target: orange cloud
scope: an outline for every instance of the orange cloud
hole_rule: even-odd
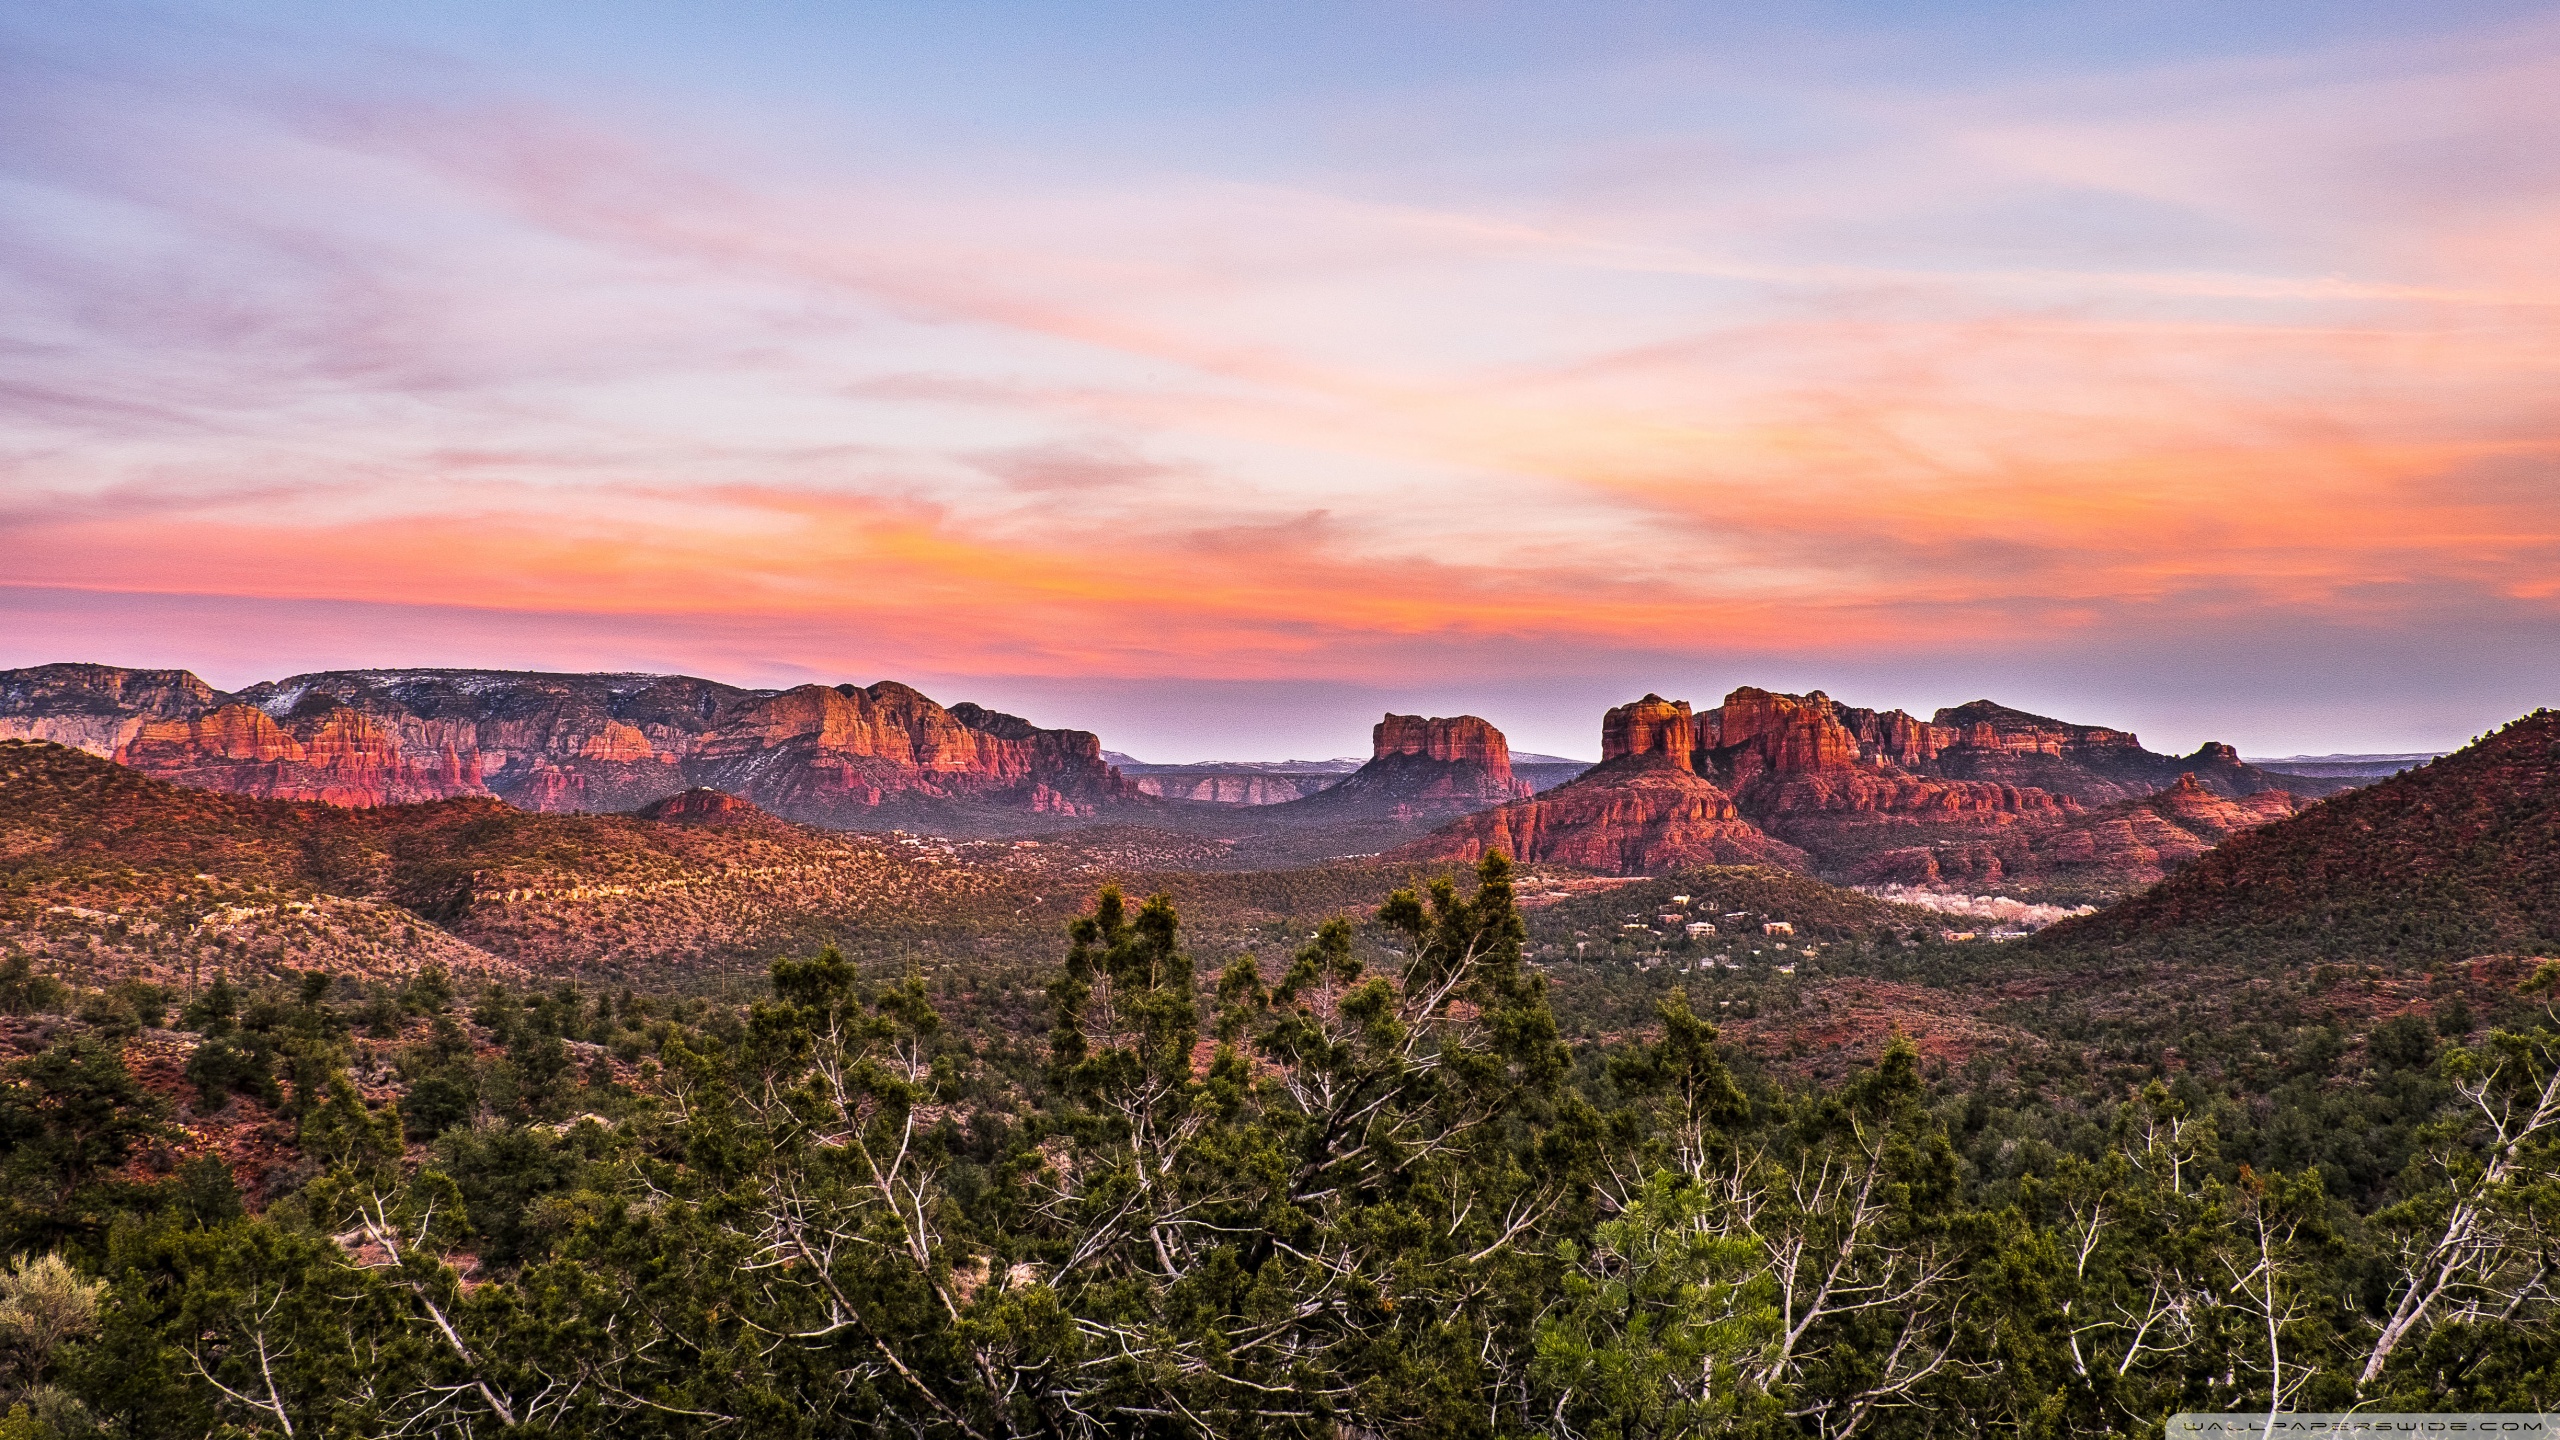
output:
[[[2400,65],[2366,53],[1978,95],[1843,100],[1839,150],[1693,182],[1668,163],[1604,194],[1520,174],[1476,190],[1397,173],[1318,180],[1165,175],[988,179],[691,161],[647,134],[546,106],[335,105],[241,118],[187,158],[254,193],[178,183],[132,159],[118,182],[173,232],[207,242],[166,262],[196,284],[51,255],[63,339],[45,366],[10,362],[0,582],[38,586],[438,605],[566,616],[716,615],[814,636],[809,662],[1032,674],[1396,677],[1522,650],[1944,652],[2007,636],[2073,634],[2101,647],[2176,624],[2425,626],[2447,611],[2547,616],[2560,563],[2560,267],[2559,128],[2541,98],[2560,80],[2560,30],[2507,33]],[[2468,187],[2441,159],[2493,134],[2524,158]],[[2397,116],[2458,114],[2408,152],[2383,148]]]

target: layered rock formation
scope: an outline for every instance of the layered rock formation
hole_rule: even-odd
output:
[[[101,666],[52,666],[0,675],[0,734],[58,739],[185,785],[246,795],[366,806],[487,794],[539,811],[624,811],[702,785],[729,792],[788,818],[848,828],[890,822],[980,830],[1010,817],[1077,818],[1118,802],[1145,802],[1106,762],[1092,733],[1048,729],[970,704],[947,708],[896,682],[756,692],[684,676],[554,674],[453,670],[322,672],[221,694],[186,672],[132,672]]]
[[[219,703],[219,693],[190,672],[182,670],[136,670],[85,664],[53,664],[0,672],[0,739],[48,740],[101,755],[111,755],[152,720],[193,716]]]
[[[1348,819],[1388,821],[1400,824],[1432,823],[1527,796],[1530,787],[1512,774],[1508,744],[1500,731],[1478,716],[1426,717],[1390,714],[1373,727],[1372,758],[1354,773],[1316,795],[1272,811],[1267,818],[1277,823],[1336,823]]]
[[[1612,873],[1640,874],[1707,864],[1762,864],[1804,869],[1809,860],[1800,849],[1772,837],[1741,815],[1730,795],[1695,770],[1697,724],[1688,704],[1651,695],[1606,713],[1602,728],[1603,762],[1572,780],[1531,797],[1463,818],[1395,853],[1396,858],[1474,860],[1489,850],[1499,850],[1519,861],[1573,865]]]
[[[1729,787],[1742,811],[1765,829],[1812,854],[1827,869],[1836,870],[1876,850],[1910,845],[1914,836],[1952,830],[1994,832],[2018,826],[2057,824],[2078,809],[2074,801],[2041,789],[1986,781],[1948,778],[1939,772],[1941,757],[1967,743],[1962,731],[1916,720],[1902,711],[1870,711],[1840,705],[1819,691],[1801,697],[1744,687],[1701,719],[1698,768]]]
[[[1372,728],[1372,756],[1351,773],[1310,796],[1281,804],[1255,807],[1169,807],[1155,821],[1196,834],[1213,835],[1231,846],[1237,862],[1262,869],[1333,857],[1372,855],[1404,844],[1438,824],[1529,795],[1532,788],[1511,770],[1509,745],[1500,731],[1478,716],[1430,717],[1388,714]]]
[[[2292,797],[2338,789],[2334,783],[2270,774],[2244,764],[2227,744],[2209,743],[2187,757],[2148,752],[2131,732],[2040,717],[1986,700],[1941,710],[1925,722],[1903,711],[1844,706],[1819,691],[1797,697],[1745,687],[1699,718],[1699,770],[1727,786],[1744,815],[1811,854],[1826,873],[1905,880],[1934,868],[1946,883],[1978,885],[2029,875],[2065,875],[2113,891],[2148,882],[2196,851],[2196,835],[2224,835],[2293,809]],[[2197,830],[2144,836],[2171,811],[2195,811],[2203,798],[2237,805],[2228,816],[2196,814]],[[2067,833],[2079,834],[2077,860],[2040,848]],[[2201,800],[2151,800],[2165,789]]]
[[[332,703],[300,705],[283,724],[255,706],[233,702],[196,715],[148,722],[110,756],[118,762],[185,786],[272,798],[311,800],[344,805],[409,803],[487,793],[476,759],[450,742],[439,746],[406,745],[394,727],[360,710]]]
[[[2266,774],[2217,743],[2176,759],[2148,752],[2130,732],[2053,720],[1984,701],[1939,711],[1927,721],[1904,712],[1845,706],[1819,691],[1797,696],[1744,686],[1709,711],[1655,695],[1612,709],[1603,720],[1603,764],[1525,806],[1511,805],[1450,827],[1412,851],[1450,857],[1505,847],[1520,857],[1625,872],[1651,871],[1686,857],[1754,858],[1857,879],[1978,886],[2031,876],[2065,878],[2076,887],[2116,891],[2149,882],[2231,833],[2292,812],[2300,794],[2335,788],[2325,782]]]
[[[1268,806],[1302,799],[1326,789],[1341,775],[1277,774],[1199,764],[1195,766],[1167,766],[1127,777],[1140,793],[1161,798],[1206,804],[1239,806]]]
[[[2191,774],[2182,774],[2177,784],[2156,794],[2075,815],[2051,827],[2028,827],[2000,836],[1954,840],[1878,852],[1855,864],[1850,875],[1858,881],[1981,888],[2035,881],[2070,883],[2087,880],[2108,891],[2151,884],[2237,834],[2297,813],[2306,802],[2281,789],[2234,798],[2215,793]]]

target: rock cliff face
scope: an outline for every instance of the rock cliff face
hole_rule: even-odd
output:
[[[1510,779],[1510,753],[1506,739],[1494,726],[1478,717],[1429,718],[1389,713],[1373,729],[1373,760],[1396,756],[1422,757],[1443,764],[1470,764],[1484,767],[1487,773],[1502,780]]]
[[[52,664],[0,673],[0,739],[47,740],[110,756],[152,720],[190,716],[215,706],[222,697],[202,680],[185,670],[134,670],[88,664]]]
[[[1602,723],[1603,762],[1560,786],[1456,821],[1394,853],[1395,858],[1472,860],[1497,849],[1518,860],[1573,865],[1616,874],[1641,874],[1706,864],[1765,864],[1804,869],[1805,853],[1765,833],[1738,812],[1731,796],[1695,771],[1696,722],[1687,704],[1652,696],[1608,711]]]
[[[1697,747],[1695,720],[1688,701],[1672,702],[1650,693],[1638,701],[1606,711],[1602,726],[1602,762],[1659,754],[1673,761],[1677,768],[1694,771],[1693,754]]]
[[[450,670],[326,672],[267,683],[225,696],[185,672],[134,672],[96,665],[0,673],[0,735],[58,739],[185,785],[255,796],[364,806],[493,794],[521,808],[546,811],[623,811],[703,785],[741,797],[784,817],[845,828],[893,822],[967,829],[1002,828],[1004,817],[1081,817],[1118,802],[1148,803],[1102,759],[1095,735],[1048,729],[970,704],[947,708],[896,682],[756,692],[684,676],[555,674]]]
[[[193,716],[151,721],[110,755],[117,762],[185,786],[265,798],[311,800],[344,805],[409,803],[487,793],[475,760],[449,744],[406,746],[393,726],[354,708],[332,704],[300,707],[283,725],[255,706],[234,703]]]
[[[1576,779],[1528,799],[1460,819],[1395,854],[1397,858],[1473,860],[1495,849],[1519,860],[1573,865],[1613,874],[1647,874],[1693,866],[1753,864],[1808,869],[1808,856],[1741,817],[1729,795],[1670,759],[1606,761]]]
[[[2254,800],[2265,794],[2325,793],[2326,785],[2260,772],[2217,743],[2182,758],[2150,753],[2131,732],[2049,719],[1984,700],[1942,710],[1925,722],[1903,711],[1848,707],[1818,691],[1797,697],[1745,687],[1699,718],[1696,770],[1728,788],[1742,813],[1771,833],[1806,850],[1825,873],[1865,876],[1927,869],[1914,856],[1925,851],[1948,883],[1979,884],[1996,875],[2069,870],[2033,858],[2038,840],[2080,826],[2095,811],[2132,806],[2175,784],[2241,806],[2246,813],[2288,813],[2287,803]],[[2136,840],[2090,840],[2092,856],[2075,874],[2120,888],[2156,878],[2159,865]],[[2161,835],[2169,853],[2183,857],[2188,843]],[[2105,826],[2144,824],[2112,812]]]
[[[1632,873],[1709,860],[1788,864],[1847,879],[1976,885],[2035,877],[2108,892],[2147,883],[2230,834],[2293,811],[2300,792],[2323,793],[2322,783],[2260,772],[2219,744],[2179,758],[2149,753],[2130,732],[2053,720],[1981,700],[1931,716],[1845,706],[1819,691],[1795,696],[1744,686],[1705,712],[1655,694],[1608,711],[1602,726],[1603,763],[1568,784],[1445,828],[1408,852],[1442,859],[1502,848],[1519,857]]]
[[[1917,836],[2057,823],[2077,808],[2071,800],[2034,787],[1946,777],[1939,772],[1941,757],[1966,743],[1960,732],[1919,721],[1901,711],[1871,711],[1840,705],[1819,691],[1800,697],[1745,687],[1703,718],[1697,768],[1730,788],[1742,812],[1771,833],[1809,852],[1825,869],[1837,869],[1881,848],[1908,846]]]
[[[1478,716],[1433,717],[1387,714],[1373,729],[1372,758],[1349,776],[1310,797],[1268,810],[1254,818],[1270,825],[1335,825],[1381,822],[1402,826],[1433,823],[1527,796],[1531,787],[1512,773],[1508,743],[1500,731]]]
[[[2269,790],[2237,798],[2216,794],[2191,774],[2182,774],[2178,783],[2153,795],[2073,815],[2055,826],[2021,827],[2007,834],[1961,838],[1876,852],[1853,865],[1850,876],[1858,881],[1980,888],[2029,882],[2088,883],[2105,892],[2150,885],[2234,835],[2297,813],[2306,802],[2282,790]]]

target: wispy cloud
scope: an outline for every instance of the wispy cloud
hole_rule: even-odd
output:
[[[2560,262],[2547,239],[2560,219],[2560,27],[2526,26],[2423,44],[2155,67],[1950,91],[1803,88],[1787,96],[1820,141],[1771,148],[1698,117],[1687,134],[1593,135],[1526,161],[1455,138],[1363,168],[973,172],[920,154],[751,153],[597,105],[486,86],[429,99],[396,83],[178,88],[47,73],[7,105],[26,144],[0,163],[0,582],[64,593],[179,593],[559,616],[564,627],[680,612],[797,636],[798,663],[967,674],[1393,681],[1576,654],[1976,655],[2003,635],[2146,655],[2162,628],[2211,627],[2280,648],[2307,623],[2405,636],[2455,613],[2560,621]],[[1523,108],[1571,99],[1535,73],[1469,103]],[[1629,89],[1699,83],[1658,65],[1628,71]]]

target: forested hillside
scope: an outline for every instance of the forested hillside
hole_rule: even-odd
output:
[[[16,1435],[1741,1435],[2150,1434],[2182,1408],[2549,1409],[2560,1355],[2545,1255],[2560,1168],[2560,1024],[2546,1007],[2478,1032],[2404,1013],[2359,1036],[2362,1059],[2306,1088],[2152,1062],[2046,1095],[1994,1061],[1950,1074],[1899,1041],[1842,1084],[1805,1086],[1732,1069],[1684,983],[1667,985],[1640,1035],[1569,1039],[1534,968],[1509,866],[1494,856],[1471,883],[1381,896],[1374,947],[1344,919],[1264,959],[1196,957],[1172,901],[1098,896],[1047,973],[1045,1034],[946,1023],[929,982],[823,953],[774,965],[769,997],[746,1007],[554,986],[457,989],[442,977],[84,993],[16,965],[0,988],[22,1049],[3,1087],[9,1426]],[[2279,1161],[2289,1127],[2349,1125],[2397,1161],[2375,1175]]]
[[[2141,954],[2249,953],[2259,958],[2419,963],[2501,951],[2560,953],[2560,714],[2540,710],[2454,754],[2313,806],[2299,815],[2234,838],[2150,890],[2092,917],[2058,926],[2038,942],[2049,947],[2122,946]]]

